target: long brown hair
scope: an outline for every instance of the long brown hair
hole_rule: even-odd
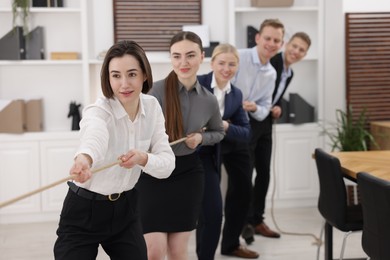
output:
[[[178,80],[177,74],[172,70],[165,79],[165,112],[164,110],[165,119],[166,131],[169,137],[170,142],[177,140],[183,137],[184,131],[183,120],[180,101],[179,97]],[[183,31],[175,35],[171,40],[170,44],[170,48],[176,43],[184,40],[188,40],[197,44],[202,52],[203,52],[202,42],[199,36],[192,32],[187,31]]]

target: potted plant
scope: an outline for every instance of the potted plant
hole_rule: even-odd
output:
[[[21,20],[24,34],[25,36],[28,32],[28,21],[30,10],[30,0],[12,0],[12,4],[13,24],[13,28],[17,28],[16,27],[18,23],[18,18],[22,19]]]
[[[354,120],[352,117],[352,107],[348,107],[346,112],[339,109],[336,110],[336,122],[330,130],[324,128],[323,133],[327,135],[330,138],[332,146],[332,151],[336,150],[345,151],[367,151],[370,143],[378,147],[372,135],[366,128],[368,124],[366,113],[366,109],[363,109],[359,115],[358,119]]]

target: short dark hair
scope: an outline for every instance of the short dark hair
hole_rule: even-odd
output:
[[[151,67],[145,52],[141,46],[134,41],[129,41],[125,40],[119,42],[115,44],[108,50],[104,59],[100,74],[101,78],[101,87],[103,94],[106,98],[113,98],[114,94],[111,87],[109,79],[109,64],[112,59],[118,57],[122,57],[127,54],[132,56],[138,61],[142,71],[146,76],[146,80],[144,81],[142,89],[142,93],[147,93],[152,87],[153,83],[152,72]]]
[[[299,38],[308,44],[308,46],[309,48],[311,44],[311,40],[308,34],[304,32],[297,32],[290,38],[289,42],[293,40],[295,38]]]
[[[262,22],[260,26],[259,31],[258,33],[261,34],[264,28],[268,26],[278,29],[279,28],[281,28],[284,36],[285,32],[285,29],[283,24],[279,19],[275,18],[276,19],[266,19]]]

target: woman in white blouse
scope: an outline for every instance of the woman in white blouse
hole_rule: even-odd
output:
[[[55,259],[96,259],[99,243],[111,259],[147,259],[146,247],[139,218],[137,207],[138,195],[134,187],[138,180],[142,170],[157,178],[167,178],[173,170],[175,165],[175,157],[169,144],[167,135],[165,131],[165,121],[160,105],[154,97],[143,94],[148,92],[153,83],[151,68],[144,51],[137,43],[130,41],[122,41],[112,46],[106,55],[101,72],[101,86],[104,97],[99,99],[93,104],[86,107],[83,112],[83,117],[80,123],[80,145],[76,153],[74,163],[69,172],[75,181],[68,183],[70,189],[65,199],[57,232],[58,237],[54,247]],[[99,168],[118,160],[122,161],[116,165],[92,175],[93,169]]]

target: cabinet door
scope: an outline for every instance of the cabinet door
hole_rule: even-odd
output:
[[[69,170],[73,162],[74,155],[78,144],[78,139],[68,139],[70,140],[46,141],[42,141],[40,145],[41,153],[41,177],[43,186],[48,185],[69,176]],[[60,212],[66,194],[68,189],[66,182],[65,182],[42,192],[42,212],[56,211]]]
[[[29,141],[27,142],[0,142],[0,201],[3,202],[16,198],[38,188],[40,184],[39,167],[39,146],[37,141]],[[39,193],[11,204],[0,209],[0,218],[1,220],[1,215],[9,213],[25,213],[40,212],[40,200]]]
[[[318,195],[318,183],[315,162],[312,157],[315,148],[319,146],[319,131],[317,127],[303,126],[286,126],[284,130],[276,131],[276,135],[274,147],[276,179],[276,187],[277,197],[282,201],[289,201],[288,205],[295,200],[299,199],[300,206],[315,205]]]

